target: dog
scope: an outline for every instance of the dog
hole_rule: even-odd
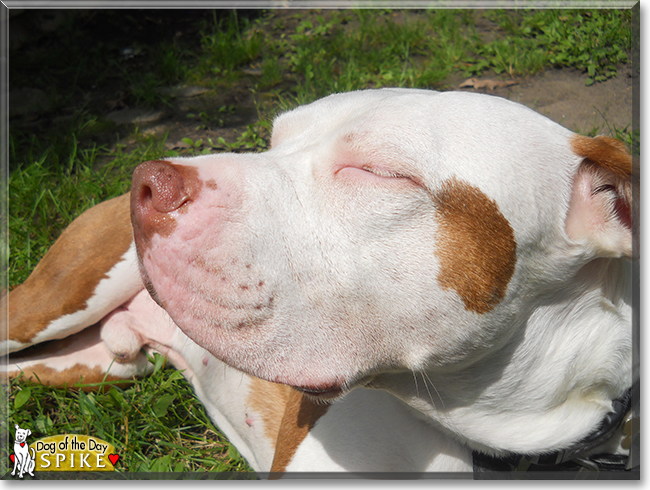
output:
[[[32,434],[30,429],[21,429],[18,424],[15,424],[15,438],[13,458],[14,462],[14,468],[11,474],[13,477],[18,470],[18,475],[21,480],[26,472],[32,477],[34,476],[33,472],[35,467],[35,452],[33,448],[30,448],[26,441],[27,437]]]
[[[146,354],[161,353],[187,377],[212,419],[259,474],[291,472],[473,472],[477,456],[501,462],[525,457],[529,464],[584,462],[595,454],[609,454],[628,465],[630,425],[637,415],[629,400],[639,378],[633,355],[632,303],[638,216],[631,156],[622,143],[606,136],[590,138],[572,132],[520,104],[483,94],[405,89],[379,89],[332,95],[276,117],[269,151],[257,154],[218,154],[144,162],[134,170],[131,193],[99,204],[73,221],[24,283],[10,292],[7,350],[13,353],[5,371],[55,385],[143,376],[152,369]]]

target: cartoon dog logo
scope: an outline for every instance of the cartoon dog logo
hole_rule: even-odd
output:
[[[32,434],[30,429],[21,429],[16,423],[15,428],[16,428],[13,459],[14,464],[14,468],[11,474],[13,477],[18,469],[19,475],[19,478],[23,478],[23,474],[27,472],[30,476],[34,476],[33,472],[35,467],[35,452],[33,448],[30,448],[26,441],[27,437]]]

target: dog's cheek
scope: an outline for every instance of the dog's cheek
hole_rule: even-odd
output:
[[[467,311],[482,314],[490,312],[505,298],[507,288],[515,269],[517,245],[512,227],[500,211],[497,204],[476,187],[453,178],[445,181],[434,197],[439,228],[436,238],[436,246],[435,253],[441,265],[437,280],[443,290],[454,290],[461,298]]]

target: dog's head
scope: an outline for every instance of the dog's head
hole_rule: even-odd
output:
[[[462,369],[503,346],[540,306],[556,296],[581,294],[575,282],[586,265],[599,258],[632,256],[631,160],[622,145],[610,139],[580,137],[525,107],[500,98],[474,94],[390,89],[334,95],[280,116],[275,122],[271,150],[259,155],[213,155],[145,162],[133,174],[132,219],[142,274],[151,293],[186,334],[217,357],[250,374],[328,397],[354,386],[378,381],[383,376],[406,371]]]
[[[25,442],[28,436],[32,434],[30,429],[21,429],[16,423],[15,425],[15,430],[16,428],[15,437],[15,441],[18,443]]]

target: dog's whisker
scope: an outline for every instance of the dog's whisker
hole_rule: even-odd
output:
[[[434,406],[437,404],[435,402],[428,387],[429,383],[439,399],[443,409],[446,408],[443,400],[439,392],[436,388],[432,380],[425,371],[420,371],[423,380],[431,401]]]
[[[416,393],[416,397],[420,398],[419,397],[419,388],[417,379],[416,372],[412,372],[412,373],[414,380],[415,387]]]

